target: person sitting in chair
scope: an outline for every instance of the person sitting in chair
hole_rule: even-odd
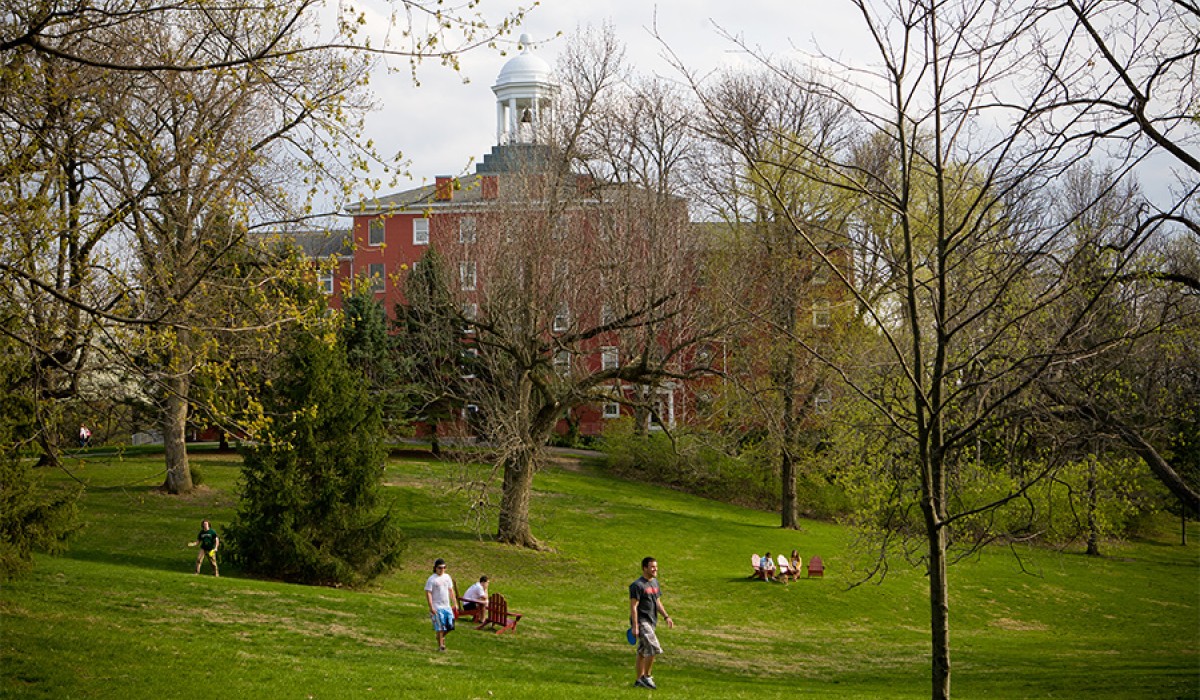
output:
[[[767,581],[775,581],[775,564],[769,551],[767,552],[761,561],[761,565],[763,572],[763,578]]]
[[[469,587],[462,597],[463,605],[463,610],[468,611],[475,612],[477,620],[481,620],[486,619],[488,604],[488,584],[489,580],[488,576],[484,575],[479,578],[478,582]]]

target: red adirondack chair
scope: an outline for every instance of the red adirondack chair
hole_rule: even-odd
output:
[[[514,629],[521,618],[521,614],[511,612],[507,607],[507,603],[503,595],[499,593],[494,593],[489,596],[488,612],[486,620],[475,629],[480,630],[490,627],[498,634]]]

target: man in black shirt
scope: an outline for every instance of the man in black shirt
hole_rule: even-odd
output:
[[[630,598],[630,617],[632,634],[636,637],[636,667],[637,679],[633,685],[652,689],[656,688],[651,672],[655,657],[664,651],[657,639],[655,630],[659,614],[666,620],[668,628],[673,628],[673,621],[661,604],[659,586],[656,576],[658,568],[656,560],[650,556],[642,559],[642,576],[629,586]]]

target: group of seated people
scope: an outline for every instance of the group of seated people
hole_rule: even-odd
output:
[[[776,561],[768,551],[761,559],[756,554],[751,558],[755,577],[767,581],[793,581],[800,577],[802,570],[802,561],[797,551],[793,549],[789,558],[785,558],[781,553]]]

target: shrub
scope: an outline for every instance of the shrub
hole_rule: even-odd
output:
[[[780,489],[777,477],[772,479],[770,469],[765,467],[753,445],[747,445],[738,454],[730,454],[726,445],[716,436],[700,433],[680,433],[673,442],[667,435],[655,432],[645,435],[634,434],[632,419],[622,418],[607,425],[598,447],[606,453],[609,470],[628,478],[667,485],[698,495],[744,505],[769,508],[778,506]]]

